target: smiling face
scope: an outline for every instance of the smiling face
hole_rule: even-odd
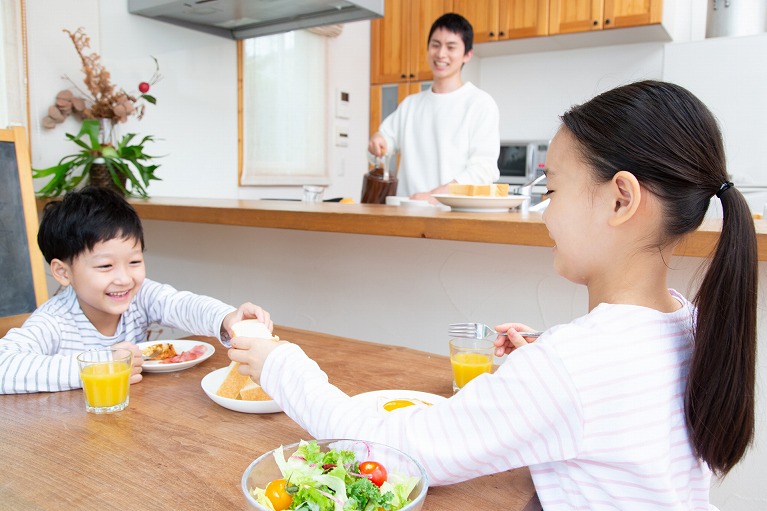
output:
[[[559,274],[575,283],[588,284],[593,277],[603,272],[607,264],[603,239],[607,230],[608,220],[604,203],[605,187],[594,183],[592,169],[583,161],[574,138],[566,129],[561,129],[552,141],[547,157],[547,183],[549,203],[544,212],[543,219],[554,243],[554,267]]]
[[[466,52],[464,42],[462,38],[458,33],[452,32],[444,28],[438,28],[433,32],[429,41],[428,54],[428,59],[429,65],[433,74],[434,80],[436,86],[443,82],[461,85],[461,70],[464,64],[470,60],[472,55],[472,51]]]
[[[77,296],[81,309],[94,326],[104,335],[113,335],[121,316],[128,308],[131,301],[138,291],[145,278],[145,270],[143,252],[139,241],[132,238],[115,238],[110,240],[96,243],[92,250],[87,250],[74,258],[70,264],[54,259],[51,263],[52,274],[61,285],[71,285]]]

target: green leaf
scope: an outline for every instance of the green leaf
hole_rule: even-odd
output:
[[[140,97],[142,98],[153,105],[156,104],[156,98],[150,95],[146,94],[142,94]]]

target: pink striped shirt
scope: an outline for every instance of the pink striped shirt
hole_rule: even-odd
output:
[[[573,322],[550,329],[534,343],[512,352],[494,374],[479,376],[449,400],[427,408],[408,408],[385,416],[352,399],[328,382],[327,375],[295,345],[287,344],[276,349],[266,360],[261,380],[264,389],[281,405],[284,411],[316,438],[351,438],[382,442],[408,452],[423,464],[433,485],[448,484],[528,465],[543,509],[708,510],[710,473],[706,465],[694,456],[685,427],[683,400],[688,361],[691,354],[694,307],[674,290],[670,291],[684,306],[669,314],[638,306],[602,304]]]

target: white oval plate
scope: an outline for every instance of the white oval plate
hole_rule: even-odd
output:
[[[450,206],[452,210],[456,211],[471,212],[505,212],[512,208],[516,207],[523,203],[529,197],[521,195],[513,195],[493,197],[491,196],[470,196],[446,194],[435,194],[432,196],[445,205]]]
[[[409,400],[413,400],[421,402],[426,406],[433,405],[448,398],[434,394],[424,392],[408,390],[379,390],[359,394],[352,397],[353,399],[369,403],[371,407],[375,407],[380,413],[392,413],[385,410],[383,406],[387,401],[402,399]],[[412,407],[407,407],[403,409],[408,409]]]
[[[179,371],[192,367],[202,362],[212,356],[215,352],[215,348],[211,345],[202,341],[192,340],[158,340],[139,343],[136,345],[142,350],[147,347],[156,344],[167,343],[172,345],[178,354],[191,349],[196,346],[201,345],[206,346],[206,352],[201,356],[196,359],[184,362],[162,364],[160,360],[145,360],[143,364],[143,372],[152,373],[163,373]]]
[[[280,408],[274,400],[264,401],[257,401],[241,400],[222,397],[217,395],[216,392],[224,381],[229,370],[229,366],[215,370],[203,378],[201,382],[201,387],[211,400],[223,407],[237,412],[248,413],[263,414],[281,412]]]

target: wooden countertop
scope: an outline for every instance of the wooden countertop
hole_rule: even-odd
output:
[[[201,389],[200,382],[205,375],[230,363],[225,350],[214,338],[192,337],[215,345],[215,355],[190,369],[169,373],[145,373],[144,381],[130,387],[130,403],[126,410],[114,414],[96,415],[85,412],[82,390],[59,392],[0,396],[0,501],[0,508],[48,510],[68,509],[91,510],[109,509],[180,510],[243,510],[248,507],[241,490],[241,476],[252,460],[275,447],[311,437],[284,413],[258,415],[235,412],[215,404]],[[351,395],[373,390],[408,389],[448,396],[452,395],[452,374],[448,358],[411,349],[353,340],[290,328],[275,327],[276,334],[297,344],[329,372],[329,381]],[[520,468],[452,485],[429,488],[423,511],[460,511],[471,509],[526,511],[540,508],[528,469]],[[375,381],[357,375],[375,371]]]
[[[295,201],[178,198],[154,197],[146,200],[136,199],[129,200],[143,220],[156,220],[312,231],[489,243],[549,247],[554,246],[539,214],[531,214],[526,218],[517,212],[491,213],[448,212],[421,208],[408,208],[384,205],[327,203],[307,204]],[[675,255],[707,257],[718,239],[722,221],[710,220],[677,247]],[[759,261],[767,261],[767,220],[756,220]]]

